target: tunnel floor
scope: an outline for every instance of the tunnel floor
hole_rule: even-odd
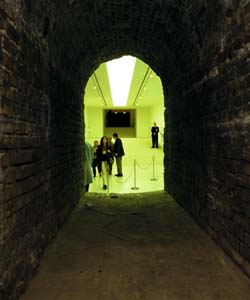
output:
[[[159,300],[248,300],[250,293],[250,281],[210,238],[174,200],[164,192],[155,192],[132,194],[101,194],[89,193],[84,195],[85,200],[81,200],[54,240],[46,251],[37,274],[29,286],[25,294],[21,295],[21,300],[126,300],[132,299]]]

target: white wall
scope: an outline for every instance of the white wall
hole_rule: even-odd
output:
[[[136,133],[138,138],[145,137],[150,137],[151,135],[151,126],[152,128],[154,122],[156,122],[160,130],[161,136],[159,139],[163,139],[161,138],[163,134],[165,125],[164,124],[164,109],[163,104],[162,106],[152,107],[154,106],[148,107],[137,108],[136,119]],[[162,146],[162,141],[160,140],[161,144]]]
[[[103,108],[95,107],[85,107],[84,111],[85,119],[85,135],[86,139],[94,137],[99,137],[103,136],[104,125],[103,114]],[[142,138],[149,137],[150,137],[150,131],[152,124],[150,116],[151,114],[151,108],[146,107],[148,108],[137,108],[136,111],[136,137]],[[114,130],[113,128],[112,131]]]
[[[136,110],[136,138],[151,138],[151,128],[154,122],[156,122],[160,129],[159,143],[161,147],[163,144],[163,140],[162,135],[164,131],[164,109],[163,105],[161,106],[153,107],[138,107]],[[85,135],[86,139],[99,137],[100,139],[103,135],[104,126],[103,113],[103,107],[85,107],[84,113],[85,115]]]
[[[162,103],[162,106],[160,106],[152,107],[151,112],[151,127],[152,127],[154,122],[156,122],[158,127],[159,127],[160,132],[159,139],[159,146],[163,147],[163,138],[165,125],[164,118],[164,107]]]
[[[151,126],[150,128],[151,123],[151,119],[150,117],[151,113],[151,109],[148,107],[140,107],[136,109],[136,136],[137,138],[141,138],[150,137],[151,133],[150,132]]]
[[[85,119],[85,138],[87,139],[91,137],[100,137],[100,139],[103,135],[103,108],[101,107],[85,107],[84,111]]]

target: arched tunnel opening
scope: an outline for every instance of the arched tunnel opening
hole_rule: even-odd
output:
[[[113,67],[115,63],[115,72],[110,74],[113,80],[109,81],[108,66],[111,61],[100,64],[88,80],[85,90],[84,97],[84,108],[85,140],[92,148],[95,158],[91,167],[87,169],[87,181],[90,182],[88,192],[111,193],[132,193],[163,190],[164,166],[163,168],[164,148],[164,100],[161,80],[150,67],[141,60],[135,57],[129,56],[123,56],[118,59],[112,61]],[[101,172],[100,153],[98,150],[100,146],[100,141],[103,136],[108,137],[111,151],[111,163],[106,164],[108,171],[103,176]],[[122,158],[122,166],[123,174],[122,178],[115,177],[118,172],[114,151],[114,141],[113,132],[117,132],[122,142],[125,154]],[[154,130],[154,122],[159,131],[157,135],[157,146],[152,139],[152,127]],[[115,103],[124,98],[127,94],[127,102],[122,105]],[[129,92],[125,90],[124,86],[127,86],[126,81],[130,82]],[[129,74],[124,70],[129,68],[134,71]],[[103,184],[104,180],[107,185],[107,189],[103,189]],[[94,142],[99,145],[93,148]],[[112,93],[117,94],[117,96],[112,95]]]
[[[164,112],[165,120],[164,167],[167,171],[164,178],[165,190],[181,204],[239,266],[249,276],[250,230],[250,200],[249,88],[250,66],[249,58],[250,16],[249,1],[176,1],[83,1],[66,1],[62,3],[45,1],[5,1],[0,2],[0,123],[0,245],[1,259],[0,298],[9,299],[10,295],[18,295],[37,267],[44,250],[83,194],[83,143],[84,131],[82,93],[91,74],[103,62],[127,54],[138,57],[151,66],[162,81],[166,108]]]

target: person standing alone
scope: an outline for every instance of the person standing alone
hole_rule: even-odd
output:
[[[117,133],[113,133],[113,136],[115,140],[114,147],[114,154],[116,161],[117,170],[117,174],[114,176],[121,177],[123,176],[122,169],[122,156],[126,155],[125,154],[122,142],[120,138],[119,138]]]
[[[152,144],[152,148],[156,148],[154,147],[158,148],[158,138],[159,128],[156,124],[156,122],[154,122],[154,126],[151,129]]]

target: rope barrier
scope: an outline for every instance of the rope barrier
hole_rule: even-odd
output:
[[[131,175],[133,171],[133,166],[130,171],[128,176],[123,180],[122,181],[120,176],[119,179],[115,177],[114,176],[115,181],[119,183],[123,183],[127,182]]]
[[[163,161],[159,162],[155,159],[156,164],[160,166],[164,165],[163,164]]]
[[[147,169],[151,166],[152,162],[153,161],[151,161],[148,166],[144,167],[141,167],[138,163],[137,161],[137,163],[138,167],[143,170]]]
[[[134,185],[130,188],[133,190],[137,190],[140,188],[136,185],[137,177],[136,166],[138,166],[141,170],[145,170],[149,168],[152,164],[153,168],[152,169],[153,173],[153,177],[149,180],[153,181],[157,181],[158,180],[156,177],[156,164],[162,166],[162,163],[157,163],[157,162],[154,155],[153,157],[149,164],[145,167],[141,167],[141,165],[134,159],[133,165],[127,177],[123,180],[121,180],[121,177],[116,178],[116,177],[112,177],[112,179],[114,178],[115,181],[119,183],[126,183],[129,179],[131,176],[133,171],[133,177]],[[110,193],[110,188],[109,167],[107,163],[106,168],[107,184],[107,188],[106,192],[109,193]]]

